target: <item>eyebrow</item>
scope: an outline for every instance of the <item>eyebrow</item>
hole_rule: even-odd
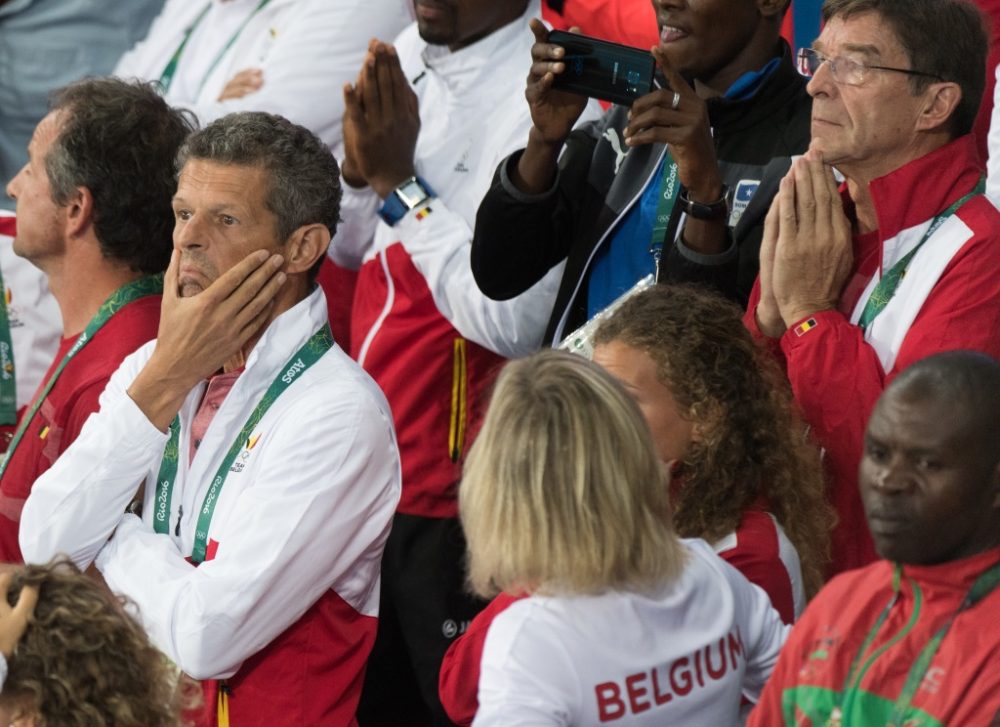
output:
[[[841,52],[845,51],[864,55],[868,57],[877,58],[881,58],[881,53],[877,46],[866,44],[846,44],[841,48]]]
[[[246,210],[245,210],[235,203],[223,203],[208,208],[207,212],[211,214],[230,213],[245,214]],[[187,204],[186,200],[181,196],[175,195],[172,199],[172,204]]]

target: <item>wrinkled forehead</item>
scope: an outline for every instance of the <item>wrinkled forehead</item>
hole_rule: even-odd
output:
[[[904,385],[889,388],[879,399],[868,423],[868,435],[882,441],[896,443],[900,448],[954,452],[977,450],[981,438],[975,404],[951,392],[947,395],[919,385]]]
[[[262,199],[267,189],[266,174],[263,167],[191,157],[182,166],[178,175],[178,195],[184,191],[221,196],[228,196],[250,202]]]
[[[845,16],[835,16],[826,23],[820,35],[813,43],[813,48],[829,56],[847,55],[857,60],[876,65],[905,65],[909,63],[907,55],[892,26],[878,12],[868,11]]]
[[[35,129],[29,142],[29,153],[38,153],[48,149],[51,145],[58,137],[63,127],[64,119],[64,112],[61,110],[55,110],[50,112],[40,120]]]

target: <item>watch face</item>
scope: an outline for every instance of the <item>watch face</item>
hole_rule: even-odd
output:
[[[427,198],[428,194],[420,182],[415,179],[410,179],[402,184],[396,190],[396,194],[408,209],[412,209]]]

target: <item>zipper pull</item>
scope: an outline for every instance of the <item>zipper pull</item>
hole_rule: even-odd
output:
[[[175,536],[180,537],[180,530],[181,522],[183,514],[183,506],[179,505],[178,517],[175,529]]]

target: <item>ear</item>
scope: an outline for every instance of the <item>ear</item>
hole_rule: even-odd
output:
[[[930,131],[941,130],[945,128],[962,98],[962,92],[960,87],[957,83],[949,82],[932,83],[924,92],[926,103],[917,122],[917,131]]]
[[[758,11],[763,18],[775,18],[782,19],[786,8],[790,5],[790,0],[756,0]]]
[[[93,195],[87,187],[80,186],[76,188],[64,207],[66,224],[65,229],[65,239],[69,240],[79,238],[90,229],[93,222]]]
[[[328,228],[324,225],[316,223],[302,226],[293,232],[286,243],[284,252],[285,262],[284,271],[288,274],[307,273],[310,268],[327,253],[331,238]]]

